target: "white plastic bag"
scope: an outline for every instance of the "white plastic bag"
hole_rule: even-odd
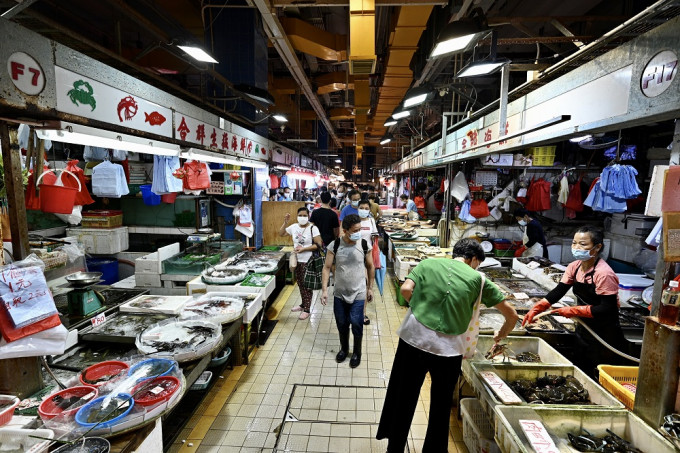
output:
[[[454,178],[453,183],[451,187],[451,195],[455,198],[461,203],[465,198],[469,196],[469,191],[468,184],[463,173],[464,172],[458,172]]]
[[[19,339],[8,344],[0,335],[0,359],[5,359],[23,357],[28,357],[63,354],[68,336],[68,330],[62,325]]]
[[[81,223],[82,219],[82,206],[78,205],[74,205],[73,209],[71,214],[55,214],[59,219],[71,225],[77,225]],[[59,175],[55,183],[56,186],[63,186],[62,177],[64,173],[63,170]]]

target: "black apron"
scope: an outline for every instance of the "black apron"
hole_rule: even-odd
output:
[[[585,354],[578,354],[584,360],[577,364],[583,371],[592,376],[594,375],[597,365],[602,364],[614,365],[625,364],[630,366],[631,362],[606,348],[583,327],[577,323],[576,328],[577,341]],[[617,311],[615,315],[598,316],[593,318],[578,318],[593,330],[596,334],[610,345],[621,352],[629,354],[629,342],[624,337],[620,324]],[[576,297],[578,306],[596,306],[600,304],[600,297],[597,293],[593,277],[600,258],[595,261],[593,268],[583,276],[584,283],[576,281],[576,274],[574,275],[573,292]]]

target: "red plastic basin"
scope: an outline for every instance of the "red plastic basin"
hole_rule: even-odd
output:
[[[50,419],[60,415],[67,416],[71,416],[75,414],[81,406],[92,400],[98,396],[98,391],[96,387],[87,385],[89,386],[78,386],[65,389],[49,395],[40,405],[38,409],[40,417],[44,420]],[[73,405],[76,404],[75,398],[80,398],[77,407]],[[68,404],[64,407],[60,407],[59,403]],[[70,404],[66,403],[70,400],[74,402]]]

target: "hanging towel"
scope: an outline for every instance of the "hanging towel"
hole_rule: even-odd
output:
[[[462,202],[460,211],[459,215],[459,219],[467,223],[475,223],[477,219],[471,215],[470,216],[470,211],[471,203],[469,199],[467,199]]]
[[[537,181],[531,183],[527,193],[527,198],[526,209],[532,212],[545,211],[551,209],[550,194],[550,190],[551,184],[542,178]]]
[[[162,195],[177,192],[181,192],[183,187],[183,183],[181,179],[176,178],[173,173],[180,168],[180,162],[178,157],[174,156],[159,156],[155,155],[154,158],[153,177],[152,182],[152,192],[158,195]]]
[[[568,180],[566,175],[563,175],[560,181],[559,191],[558,196],[558,202],[563,205],[567,203],[569,195],[569,187]]]

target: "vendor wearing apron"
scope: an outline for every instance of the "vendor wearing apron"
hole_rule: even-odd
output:
[[[526,209],[520,208],[515,210],[514,215],[520,226],[524,227],[523,248],[521,250],[520,256],[526,257],[541,256],[547,259],[548,257],[548,251],[546,243],[546,238],[542,226],[537,220],[530,217],[529,213]]]
[[[578,305],[574,307],[566,306],[550,312],[568,318],[576,316],[612,347],[626,354],[629,352],[629,347],[621,329],[619,321],[618,292],[618,277],[607,263],[599,255],[603,247],[603,232],[592,227],[586,226],[576,231],[572,244],[572,253],[576,261],[569,264],[560,283],[525,315],[522,326],[532,323],[535,316],[550,308],[551,304],[558,302],[572,286]],[[598,341],[581,325],[577,324],[576,329],[578,353],[574,364],[593,377],[597,364],[608,364],[613,365],[630,363],[605,347]]]

